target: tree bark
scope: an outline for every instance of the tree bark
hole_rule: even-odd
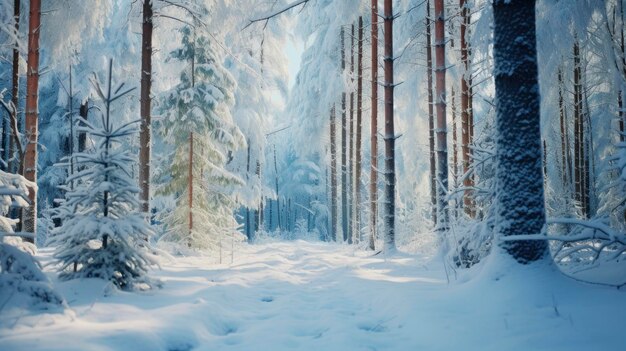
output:
[[[377,188],[378,176],[377,172],[378,164],[378,140],[377,136],[378,128],[378,0],[371,0],[371,68],[372,72],[371,89],[371,137],[371,156],[370,179],[370,226],[369,249],[375,250],[375,243],[377,223],[377,203],[378,199]]]
[[[151,101],[152,57],[153,13],[152,0],[144,0],[143,5],[143,13],[142,36],[141,71],[140,114],[141,118],[139,167],[140,199],[142,202],[142,212],[149,213],[150,207],[150,171],[151,137]]]
[[[545,223],[540,122],[540,104],[536,44],[535,19],[535,0],[495,0],[493,4],[495,26],[494,31],[494,45],[496,100],[496,219],[495,234],[505,237],[529,234],[540,234]],[[547,242],[540,240],[503,241],[501,245],[518,263],[525,264],[548,258]]]
[[[343,241],[348,241],[348,200],[347,196],[348,194],[347,183],[348,179],[347,172],[347,152],[348,154],[347,145],[347,95],[344,90],[341,97],[342,119],[341,144],[342,149],[341,156],[341,193],[342,213],[341,217],[342,223],[342,229]],[[342,75],[345,74],[346,67],[345,48],[345,32],[343,26],[340,33],[341,37],[340,39],[341,43],[341,65]]]
[[[567,140],[567,132],[568,134],[567,125],[567,118],[565,108],[563,93],[563,82],[562,71],[560,68],[558,72],[559,96],[559,104],[560,126],[561,145],[562,185],[565,190],[568,186],[568,170],[567,166],[569,161],[567,156],[569,148]]]
[[[436,101],[437,123],[436,137],[437,145],[437,184],[438,220],[437,227],[439,231],[445,231],[448,227],[448,207],[446,199],[448,190],[448,162],[446,114],[446,79],[445,52],[445,10],[443,0],[435,0],[435,52],[436,60],[435,64],[436,80]]]
[[[470,167],[472,155],[472,151],[470,147],[472,140],[472,133],[473,118],[470,117],[472,109],[471,78],[471,64],[469,55],[470,53],[469,44],[467,38],[468,29],[471,22],[470,12],[467,4],[467,0],[460,0],[460,5],[462,21],[460,28],[461,61],[463,65],[463,74],[461,78],[461,126],[462,130],[461,143],[463,164],[462,173],[467,174]],[[465,189],[463,196],[464,212],[471,218],[475,218],[475,210],[474,203],[471,196],[472,194],[470,189],[474,187],[474,180],[473,176],[466,176],[463,181]]]
[[[426,18],[426,42],[427,72],[428,103],[429,143],[430,175],[431,211],[431,217],[434,224],[437,224],[437,198],[436,175],[436,164],[435,141],[434,116],[433,91],[432,53],[432,48],[431,44],[432,40],[431,29],[431,11],[430,0],[427,0],[426,5],[426,9],[427,13]]]
[[[193,132],[190,132],[189,141],[189,154],[188,177],[188,190],[189,212],[189,222],[188,226],[189,236],[189,244],[190,246],[193,227],[193,190],[194,192],[193,185],[193,153],[194,155],[193,146]]]
[[[355,61],[356,55],[355,48],[355,39],[356,33],[354,24],[352,24],[351,31],[351,55],[350,68],[351,83],[350,102],[350,110],[349,157],[349,179],[348,183],[349,187],[349,211],[350,215],[348,239],[348,243],[352,244],[354,235],[355,215],[356,212],[354,178],[354,168],[355,157],[354,155],[356,146],[355,134],[356,136],[355,127],[355,92],[353,87],[354,85]]]
[[[29,33],[28,48],[27,71],[27,89],[25,119],[25,132],[27,139],[27,143],[25,149],[23,174],[27,180],[37,182],[37,161],[38,155],[37,151],[38,135],[38,99],[39,77],[39,43],[41,20],[41,0],[31,0],[29,12]],[[23,231],[32,233],[36,233],[37,205],[37,190],[33,188],[29,188],[29,198],[31,202],[29,207],[23,210]],[[33,239],[25,239],[30,242],[35,242],[34,237]]]
[[[584,184],[584,140],[582,94],[582,71],[580,59],[580,48],[578,42],[575,42],[573,51],[574,53],[574,170],[575,198],[581,210],[581,217],[586,218],[586,210],[584,191],[585,193]]]
[[[337,153],[336,130],[336,112],[334,104],[330,112],[330,136],[331,168],[331,200],[330,198],[331,206],[331,240],[336,241],[337,239],[337,217],[338,213],[337,198],[337,171],[336,167],[337,163]]]
[[[356,164],[355,187],[355,196],[354,203],[356,216],[355,221],[356,234],[360,239],[361,227],[361,213],[360,209],[362,196],[361,192],[362,152],[362,102],[363,98],[362,94],[363,72],[363,66],[362,62],[363,56],[363,18],[359,16],[358,25],[358,41],[357,64],[357,107],[356,111],[357,115],[356,129]]]
[[[384,0],[384,27],[385,49],[384,59],[385,79],[385,133],[384,137],[385,141],[385,205],[384,209],[385,231],[385,251],[392,251],[396,249],[395,236],[395,142],[394,119],[394,78],[393,67],[394,63],[393,50],[393,7],[392,0]]]
[[[15,110],[13,114],[9,116],[10,129],[13,137],[8,136],[8,141],[2,143],[3,147],[8,144],[7,153],[8,166],[7,168],[9,172],[13,172],[15,169],[13,158],[14,138],[19,145],[18,137],[17,122],[17,109],[19,105],[19,52],[18,43],[16,39],[13,50],[12,65],[12,101]],[[19,33],[21,2],[20,0],[14,0],[14,27],[16,35]],[[3,127],[3,136],[9,134]],[[21,149],[18,161],[21,163]],[[6,123],[3,118],[3,126]]]

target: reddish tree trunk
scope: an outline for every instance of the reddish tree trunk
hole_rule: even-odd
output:
[[[148,213],[150,208],[150,165],[151,143],[151,97],[152,53],[153,15],[152,0],[144,0],[143,5],[143,17],[142,32],[141,75],[140,110],[141,121],[140,136],[139,175],[140,190],[141,188],[140,198],[142,202],[142,211]]]
[[[25,150],[23,175],[29,180],[35,182],[37,181],[37,153],[38,131],[38,97],[39,75],[39,42],[41,21],[41,0],[31,0],[29,14],[29,33],[28,48],[27,71],[27,88],[25,122],[25,133],[27,137],[27,142]],[[37,191],[33,188],[29,188],[29,198],[31,202],[30,206],[23,211],[23,225],[22,230],[26,232],[35,233],[37,213]],[[34,239],[28,239],[26,240],[34,243]]]
[[[378,140],[377,136],[378,124],[377,117],[378,119],[378,0],[371,0],[371,7],[371,68],[372,72],[371,89],[371,157],[370,180],[370,228],[369,249],[375,250],[375,244],[377,221],[377,203],[378,199],[377,188],[377,182],[378,176],[377,172],[378,164]]]
[[[427,0],[426,5],[426,9],[427,13],[426,18],[426,46],[427,68],[428,105],[429,140],[430,170],[430,181],[431,203],[432,211],[431,216],[433,223],[437,224],[437,199],[436,176],[436,162],[435,143],[434,120],[433,91],[432,57],[432,48],[431,44],[432,40],[431,29],[430,8],[431,10],[430,0]]]
[[[359,16],[358,25],[358,41],[357,64],[357,101],[356,144],[356,165],[355,188],[355,198],[354,203],[356,215],[356,223],[355,225],[357,233],[356,233],[360,238],[361,222],[361,213],[360,209],[361,201],[361,184],[362,150],[362,102],[363,98],[362,93],[362,81],[363,66],[362,62],[363,56],[363,18]]]
[[[445,78],[446,74],[445,57],[445,16],[443,0],[435,0],[435,48],[436,60],[435,64],[436,80],[436,101],[437,123],[436,139],[437,141],[437,158],[438,164],[437,175],[438,195],[437,199],[438,203],[438,225],[439,230],[446,230],[448,225],[448,208],[446,199],[448,188],[448,164],[446,116],[446,83]]]
[[[384,56],[385,84],[385,133],[384,137],[385,143],[385,205],[384,210],[385,232],[385,251],[395,250],[395,142],[394,119],[394,113],[393,109],[394,105],[393,40],[393,15],[392,0],[384,0],[384,24],[385,52]]]

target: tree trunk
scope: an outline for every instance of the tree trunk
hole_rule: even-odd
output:
[[[394,106],[393,45],[393,15],[392,0],[384,0],[384,27],[385,51],[384,55],[385,85],[385,133],[384,137],[385,143],[385,205],[384,209],[385,231],[385,251],[393,251],[396,249],[395,238],[395,142],[394,119]]]
[[[336,120],[336,110],[334,104],[330,112],[330,137],[331,167],[331,234],[331,239],[336,242],[337,238],[337,217],[338,213],[337,198],[337,171],[336,167],[337,163]]]
[[[258,209],[255,210],[255,217],[254,215],[255,220],[254,231],[255,233],[259,231],[259,229],[262,219],[262,190],[261,191],[261,195],[260,193],[261,200],[260,200]],[[262,189],[261,172],[261,169],[260,162],[257,158],[256,165],[256,169],[255,174],[259,183],[259,187]]]
[[[148,213],[150,209],[150,165],[151,143],[151,94],[152,57],[153,13],[152,0],[144,0],[143,5],[143,13],[142,36],[141,71],[140,114],[141,118],[139,167],[140,199],[142,202],[142,211]]]
[[[575,192],[575,198],[581,210],[582,219],[587,217],[585,199],[584,172],[584,130],[582,92],[582,70],[580,58],[580,48],[578,42],[575,42],[573,52],[574,50],[574,170]]]
[[[348,162],[349,166],[348,176],[348,207],[349,211],[348,240],[349,245],[353,243],[354,212],[356,208],[354,201],[355,198],[354,193],[354,171],[355,129],[354,122],[355,94],[353,88],[354,83],[355,61],[355,45],[354,41],[355,37],[355,25],[352,23],[351,30],[350,68],[351,85],[350,98],[350,108],[348,140],[349,146],[349,158]]]
[[[437,123],[436,137],[437,143],[437,184],[438,220],[437,227],[439,231],[445,231],[448,227],[448,207],[446,199],[448,190],[448,163],[447,140],[446,111],[446,79],[445,52],[445,9],[443,0],[435,0],[435,51],[436,61],[435,65],[436,79],[436,101]]]
[[[363,65],[362,61],[363,57],[363,18],[359,16],[358,25],[358,41],[357,64],[357,107],[356,111],[357,115],[356,129],[356,165],[355,188],[355,197],[354,202],[356,217],[356,221],[355,225],[356,233],[360,241],[361,233],[361,211],[360,209],[362,196],[361,192],[362,152],[362,106],[363,98],[362,89],[363,81],[362,77],[363,71]]]
[[[426,5],[426,9],[427,13],[426,18],[426,42],[427,72],[428,103],[429,143],[430,175],[431,214],[432,221],[435,225],[437,222],[437,199],[436,176],[436,164],[435,141],[434,119],[433,96],[433,85],[432,62],[432,48],[431,44],[432,40],[431,31],[431,23],[430,12],[431,8],[430,4],[430,0],[427,0]]]
[[[472,155],[472,151],[470,147],[472,140],[472,133],[473,118],[470,117],[472,112],[471,73],[470,51],[467,36],[468,31],[471,21],[471,15],[467,4],[467,0],[460,0],[462,23],[460,27],[461,59],[463,66],[463,74],[461,78],[461,126],[462,130],[461,143],[463,164],[462,173],[466,175],[470,167]],[[465,189],[463,196],[463,201],[465,213],[471,218],[475,218],[475,209],[473,201],[471,197],[472,192],[471,190],[474,186],[473,176],[466,176],[463,181]]]
[[[347,187],[347,95],[344,90],[341,97],[342,119],[341,142],[342,151],[341,152],[341,194],[342,212],[341,216],[343,241],[347,241],[348,237],[348,210]],[[345,74],[346,65],[345,52],[345,34],[343,26],[340,33],[341,37],[340,39],[341,43],[341,65],[342,75]]]
[[[277,162],[276,149],[276,145],[274,145],[274,155],[275,177],[275,188],[276,194],[277,216],[277,222],[279,231],[282,228],[281,223],[281,212],[280,203],[279,188],[278,179]]]
[[[567,166],[569,162],[567,157],[569,146],[567,140],[567,118],[565,108],[563,93],[563,82],[562,71],[560,68],[558,72],[559,96],[559,107],[560,123],[561,145],[562,185],[565,190],[568,186],[568,175]]]
[[[451,87],[451,103],[452,121],[453,147],[452,154],[453,152],[452,159],[452,168],[453,184],[455,189],[458,185],[458,176],[459,178],[458,169],[458,147],[457,124],[457,117],[455,101],[456,95],[455,97],[455,92],[454,87]]]
[[[378,115],[378,0],[371,0],[371,68],[372,72],[371,89],[371,156],[370,179],[370,226],[369,249],[375,250],[375,243],[377,223],[377,203],[378,199],[377,188],[378,176],[377,172],[378,164],[378,137],[377,139],[378,125],[377,121]]]
[[[3,141],[2,147],[8,144],[7,161],[8,159],[8,171],[13,173],[16,168],[12,159],[13,158],[14,138],[18,141],[17,120],[17,109],[19,105],[19,52],[18,43],[16,39],[13,50],[12,65],[12,101],[15,111],[9,118],[10,128],[12,137],[9,134],[3,127],[3,135],[9,135],[7,143]],[[16,35],[19,33],[19,25],[21,5],[21,0],[14,0],[14,20],[15,22],[14,27]],[[20,159],[19,162],[21,162],[21,155],[19,155]],[[2,123],[5,125],[6,121]]]
[[[496,100],[496,130],[496,222],[495,233],[503,237],[532,234],[540,234],[545,223],[544,198],[542,172],[542,158],[540,124],[540,98],[539,93],[535,25],[535,0],[495,0],[493,4],[495,26],[494,31],[494,44]],[[539,240],[519,240],[517,241],[504,241],[501,245],[511,256],[522,265],[548,257],[547,242]]]
[[[189,221],[188,225],[189,237],[189,246],[191,242],[192,233],[193,229],[193,172],[193,152],[194,154],[193,147],[193,132],[190,132],[189,141],[189,154],[188,177],[188,190],[189,212]]]
[[[27,89],[25,119],[25,133],[27,137],[27,142],[25,150],[23,175],[29,180],[35,182],[37,181],[37,161],[38,155],[37,151],[38,135],[38,97],[39,75],[39,41],[41,25],[41,0],[31,0],[29,14],[29,33],[28,48],[27,71]],[[29,207],[23,210],[23,225],[22,230],[31,233],[36,233],[37,205],[37,190],[33,188],[29,188],[29,198],[31,202]],[[25,240],[34,243],[34,238]]]

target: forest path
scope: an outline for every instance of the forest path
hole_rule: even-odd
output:
[[[598,349],[598,343],[607,342],[606,346],[623,345],[624,335],[619,329],[623,327],[626,308],[624,293],[599,287],[583,286],[581,293],[571,294],[570,281],[535,297],[525,282],[506,280],[499,285],[480,279],[466,283],[458,281],[448,284],[440,263],[428,263],[418,257],[400,254],[387,258],[344,245],[296,241],[243,246],[237,253],[232,264],[212,265],[203,257],[182,257],[162,264],[162,269],[153,273],[165,282],[163,289],[144,293],[115,292],[103,297],[104,284],[96,280],[55,282],[68,301],[73,311],[65,315],[45,314],[17,317],[12,329],[0,329],[0,350],[154,350],[177,351],[200,350],[325,350],[525,350]],[[546,286],[545,282],[528,282],[532,286]]]

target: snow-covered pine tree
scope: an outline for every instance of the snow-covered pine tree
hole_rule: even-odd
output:
[[[73,181],[74,187],[65,186],[65,197],[55,216],[63,220],[62,226],[55,229],[51,242],[56,248],[54,256],[59,263],[60,277],[64,279],[87,278],[98,278],[110,281],[117,287],[124,290],[143,289],[156,285],[147,276],[148,268],[156,263],[148,254],[149,245],[148,241],[154,232],[140,211],[140,203],[137,197],[139,190],[130,170],[135,159],[123,145],[124,139],[137,132],[133,122],[117,127],[111,122],[111,104],[134,89],[122,91],[123,85],[112,91],[112,61],[110,61],[107,91],[103,91],[97,77],[92,81],[102,102],[102,112],[101,125],[82,120],[83,126],[79,127],[79,131],[87,132],[96,144],[90,151],[74,154],[75,164],[84,167],[66,180],[68,184]]]
[[[10,207],[28,207],[28,191],[37,186],[21,176],[0,171],[0,301],[11,306],[19,305],[46,308],[63,305],[65,303],[62,297],[54,291],[48,278],[42,273],[40,265],[33,257],[34,245],[24,242],[13,232],[13,228],[17,221],[6,217]]]
[[[174,147],[174,153],[160,178],[162,183],[157,190],[162,195],[175,195],[177,207],[163,219],[167,227],[163,239],[181,244],[194,249],[219,251],[223,242],[241,241],[245,238],[240,234],[234,215],[237,205],[232,195],[233,187],[242,186],[244,181],[225,169],[231,153],[245,146],[245,138],[233,121],[230,111],[234,98],[232,94],[237,85],[229,72],[222,65],[222,58],[215,48],[215,44],[201,26],[194,28],[187,26],[181,28],[182,48],[171,53],[171,58],[189,64],[189,68],[182,71],[180,83],[164,94],[160,100],[161,119],[160,129],[165,141]]]

